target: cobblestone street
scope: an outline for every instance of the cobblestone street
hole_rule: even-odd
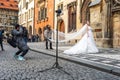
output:
[[[52,66],[55,62],[55,58],[53,57],[38,53],[30,51],[29,52],[25,57],[28,60],[24,61],[18,61],[13,58],[13,56],[15,52],[17,49],[14,49],[7,45],[5,45],[5,50],[4,52],[0,52],[0,80],[120,80],[120,77],[103,72],[90,68],[73,63],[67,61],[61,60],[59,60],[60,67],[61,66],[62,66],[64,70],[68,72],[68,73],[72,75],[68,75],[63,72],[56,69],[50,70],[43,72],[39,72],[47,68],[53,67]]]

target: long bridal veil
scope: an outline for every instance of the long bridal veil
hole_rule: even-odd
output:
[[[59,43],[62,42],[66,42],[70,40],[75,39],[77,37],[82,36],[82,37],[77,44],[76,44],[69,49],[64,51],[65,54],[73,54],[88,53],[97,53],[98,52],[98,48],[97,48],[93,37],[92,28],[86,24],[81,28],[81,29],[76,32],[72,33],[66,33],[66,34],[62,32],[58,31],[58,35],[59,39],[58,41]],[[51,41],[56,42],[56,38],[54,36],[51,40],[50,38]],[[54,30],[54,35],[56,35],[56,30]],[[64,37],[64,40],[63,38],[61,39],[60,37]],[[89,33],[89,37],[88,35]]]
[[[75,38],[83,35],[83,33],[84,35],[87,29],[87,24],[85,24],[81,29],[76,32],[70,33],[65,33],[58,31],[58,39],[59,37],[58,42],[65,42],[75,39]],[[55,30],[53,30],[53,36],[51,40],[50,38],[50,41],[55,42],[56,42],[56,36],[55,38],[57,31]],[[62,38],[61,39],[61,37],[62,37]]]
[[[97,49],[93,36],[92,29],[89,25],[88,28],[88,29],[84,35],[77,44],[76,44],[69,49],[64,51],[63,53],[68,54],[74,54],[87,53],[98,53],[98,47]]]

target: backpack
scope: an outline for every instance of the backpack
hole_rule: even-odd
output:
[[[9,37],[8,39],[7,37],[7,41],[12,47],[16,48],[17,47],[16,42],[13,37]]]
[[[17,47],[16,43],[16,39],[14,35],[11,33],[12,36],[7,38],[7,40],[8,44],[15,48]]]

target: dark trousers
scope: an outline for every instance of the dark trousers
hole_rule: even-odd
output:
[[[52,49],[52,42],[50,41],[51,40],[45,39],[46,43],[46,49],[48,49],[48,43],[50,43],[50,49]]]
[[[16,55],[19,55],[22,51],[22,54],[20,56],[24,57],[28,51],[29,50],[24,50],[24,51],[19,49],[16,53]]]
[[[3,48],[3,44],[1,40],[0,42],[1,48],[1,50],[5,50]]]

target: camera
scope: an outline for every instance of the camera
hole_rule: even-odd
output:
[[[55,11],[57,14],[57,16],[60,16],[61,12],[62,12],[61,9],[59,9]]]

